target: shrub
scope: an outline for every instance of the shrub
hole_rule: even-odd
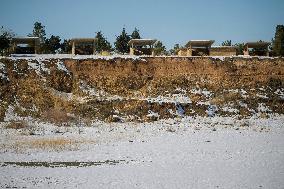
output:
[[[9,123],[6,127],[8,129],[23,129],[28,127],[28,123],[25,121],[13,121]]]
[[[74,121],[74,117],[70,116],[66,111],[55,108],[52,108],[42,113],[42,118],[46,121],[57,124],[63,126],[67,126],[70,122]]]

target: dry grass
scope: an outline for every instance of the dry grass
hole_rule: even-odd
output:
[[[6,127],[8,129],[23,129],[28,127],[28,123],[25,121],[13,121],[9,123]]]
[[[52,138],[48,139],[46,138],[42,139],[26,140],[18,142],[13,146],[17,149],[36,149],[52,151],[69,150],[77,150],[81,144],[86,143],[94,143],[94,141],[82,140],[74,140],[62,137],[60,138]]]
[[[42,118],[46,121],[57,124],[62,126],[65,125],[65,126],[68,125],[68,122],[74,121],[74,118],[68,115],[67,112],[59,109],[53,108],[55,109],[50,109],[42,113]]]

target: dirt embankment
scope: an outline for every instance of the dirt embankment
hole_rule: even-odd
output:
[[[226,58],[223,60],[217,58],[199,57],[153,57],[149,58],[144,58],[140,60],[124,59],[102,60],[65,60],[67,66],[77,78],[88,80],[91,84],[100,89],[103,89],[113,94],[130,94],[138,91],[145,95],[159,95],[168,90],[173,90],[177,88],[190,88],[194,86],[205,87],[212,90],[227,89],[246,87],[248,88],[266,85],[273,80],[281,87],[281,83],[284,79],[284,59],[269,59],[249,58]]]
[[[19,116],[47,117],[54,110],[59,110],[74,118],[78,116],[85,118],[106,120],[111,121],[137,120],[141,121],[188,115],[195,115],[214,116],[215,114],[228,115],[234,114],[243,116],[247,116],[257,113],[284,113],[284,58],[278,58],[271,59],[254,57],[250,58],[235,57],[222,59],[207,57],[144,57],[137,59],[114,58],[109,60],[101,59],[8,59],[0,59],[0,90],[0,100],[1,104],[0,117],[2,121],[12,109]]]

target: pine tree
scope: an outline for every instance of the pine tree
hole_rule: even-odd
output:
[[[111,47],[112,49],[111,45],[103,35],[101,31],[100,31],[96,33],[96,39],[97,37],[96,46],[96,51],[98,52],[107,51],[111,51]]]
[[[28,36],[39,37],[40,41],[40,43],[44,43],[46,39],[45,26],[44,26],[39,22],[35,22],[34,25],[33,33],[32,34],[28,34],[30,35]]]
[[[175,44],[172,50],[171,48],[169,51],[170,56],[171,55],[177,55],[179,49],[182,48],[179,44]]]
[[[116,40],[114,44],[117,51],[121,53],[129,53],[129,47],[128,43],[130,40],[130,36],[126,33],[125,28],[123,28],[122,32],[118,37],[117,35]]]
[[[274,57],[275,56],[284,56],[284,25],[277,25],[276,28],[275,36],[273,42],[272,47]]]
[[[227,40],[223,42],[222,41],[222,46],[232,46],[231,40]]]
[[[5,34],[1,34],[0,37],[0,52],[2,57],[4,55],[4,51],[9,48],[9,46],[10,42],[8,38]]]
[[[67,54],[71,52],[72,47],[70,43],[70,40],[68,40],[64,39],[64,40],[61,44],[60,50],[61,48],[60,52],[62,53],[66,53]]]
[[[237,43],[234,45],[237,49],[237,55],[243,55],[244,45],[244,43]]]
[[[58,51],[61,46],[60,42],[61,40],[59,36],[54,36],[53,34],[50,38],[45,40],[44,48],[44,52],[47,53],[54,53],[52,54],[56,53],[57,49]]]
[[[132,32],[131,37],[133,39],[141,39],[139,32],[139,30],[135,27],[134,31]]]
[[[2,56],[8,52],[8,47],[9,49],[11,39],[16,35],[10,30],[4,29],[3,25],[0,29],[0,52]]]
[[[154,46],[154,51],[155,55],[160,55],[165,54],[166,50],[165,46],[163,45],[161,41],[157,41]]]

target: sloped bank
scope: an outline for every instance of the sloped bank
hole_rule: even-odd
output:
[[[262,117],[270,113],[284,113],[284,58],[240,57],[157,57],[123,58],[118,57],[106,59],[100,58],[54,58],[35,57],[31,58],[0,58],[0,82],[1,86],[0,97],[1,106],[0,119],[7,120],[13,110],[14,117],[23,117],[30,116],[40,118],[50,117],[50,112],[60,112],[66,116],[65,120],[81,117],[91,119],[98,119],[108,121],[150,121],[165,118],[188,115],[213,116],[217,114],[224,115],[232,115],[249,116],[259,113]]]

